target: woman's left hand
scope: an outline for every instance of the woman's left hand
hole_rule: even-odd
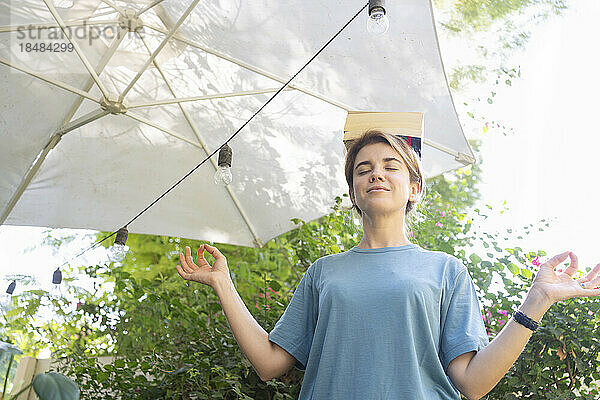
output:
[[[587,297],[600,296],[600,289],[596,289],[600,284],[600,264],[597,264],[585,277],[574,280],[573,276],[578,269],[578,263],[577,256],[573,253],[569,251],[556,255],[541,266],[533,281],[532,288],[537,290],[541,294],[552,304],[556,302],[576,297]],[[572,260],[568,268],[562,272],[555,272],[555,269],[568,257]]]

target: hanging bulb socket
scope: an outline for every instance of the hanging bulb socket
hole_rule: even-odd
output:
[[[116,244],[125,245],[127,240],[128,235],[128,231],[126,226],[124,226],[117,231],[116,238],[114,243]]]
[[[225,186],[229,185],[232,181],[233,177],[231,173],[232,150],[226,143],[220,148],[218,162],[218,167],[214,175],[214,180],[215,184]]]
[[[123,261],[127,253],[126,243],[128,235],[128,231],[126,225],[118,230],[116,236],[114,244],[109,248],[108,253],[108,257],[110,261],[115,262],[119,262]]]
[[[61,284],[62,280],[62,273],[59,266],[55,271],[54,270],[52,281],[53,284]]]
[[[221,148],[219,152],[218,165],[218,166],[222,166],[231,167],[232,157],[232,149],[228,145],[226,142]]]
[[[381,9],[383,12],[383,14],[386,14],[385,5],[385,0],[369,0],[368,14],[371,16],[372,12],[376,10],[377,9]]]
[[[12,295],[16,287],[16,281],[12,281],[9,285],[6,291],[7,294]]]

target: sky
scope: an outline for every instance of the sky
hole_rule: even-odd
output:
[[[583,0],[570,0],[570,9],[535,28],[523,51],[516,53],[507,65],[521,65],[521,78],[514,80],[512,86],[498,89],[492,105],[486,106],[485,111],[490,119],[499,120],[513,128],[515,134],[504,136],[493,129],[484,134],[480,128],[465,131],[466,136],[483,138],[481,167],[484,171],[480,188],[484,200],[481,205],[490,204],[495,211],[482,225],[488,232],[501,231],[507,228],[518,228],[543,218],[555,218],[553,225],[544,232],[535,232],[521,241],[515,238],[509,243],[520,246],[525,250],[545,249],[549,256],[571,249],[578,257],[581,270],[600,262],[600,255],[597,251],[596,227],[600,221],[597,207],[600,191],[595,174],[598,170],[596,154],[600,144],[600,132],[595,118],[598,113],[600,82],[596,72],[600,70],[600,57],[594,47],[594,38],[600,37],[597,20],[600,15],[600,3]],[[52,273],[56,267],[92,242],[84,240],[77,241],[56,255],[51,247],[40,245],[47,228],[0,226],[0,275],[11,273],[27,273],[37,277],[37,287],[49,289]],[[96,254],[87,255],[89,263],[104,256],[100,249]],[[509,210],[500,215],[505,200]],[[56,230],[57,234],[73,232],[72,230]],[[8,282],[1,282],[1,292]],[[445,55],[454,50],[442,49]]]
[[[521,79],[513,80],[512,88],[507,86],[494,97],[494,105],[489,107],[495,119],[505,122],[515,130],[513,135],[490,134],[483,142],[483,175],[480,187],[483,199],[499,211],[504,200],[509,210],[502,215],[498,213],[487,220],[487,226],[503,231],[505,227],[520,227],[538,220],[555,218],[555,222],[543,232],[532,234],[525,242],[528,249],[543,249],[551,256],[571,249],[577,256],[582,270],[600,263],[600,254],[597,250],[597,227],[600,222],[600,215],[597,210],[600,188],[597,184],[598,161],[597,154],[600,143],[600,130],[595,119],[598,114],[600,83],[597,73],[600,69],[600,54],[594,48],[595,38],[600,37],[597,20],[600,15],[600,2],[578,0],[569,2],[570,8],[562,16],[556,17],[537,28],[523,51],[515,55],[509,64],[521,66]]]

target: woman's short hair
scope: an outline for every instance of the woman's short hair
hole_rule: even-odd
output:
[[[350,190],[353,190],[353,169],[357,155],[362,148],[367,145],[377,143],[383,143],[387,144],[395,150],[400,156],[409,171],[410,182],[419,184],[419,192],[415,201],[408,201],[405,212],[405,221],[408,227],[414,218],[418,206],[424,197],[425,193],[425,180],[423,175],[421,162],[417,154],[406,141],[398,136],[382,132],[376,129],[371,129],[355,140],[351,143],[347,150],[345,161],[345,175]],[[362,217],[362,211],[354,204],[352,208]]]

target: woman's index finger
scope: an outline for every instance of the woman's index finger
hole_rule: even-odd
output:
[[[198,248],[197,255],[197,260],[199,263],[201,259],[204,259],[204,249],[205,245],[203,244]]]

